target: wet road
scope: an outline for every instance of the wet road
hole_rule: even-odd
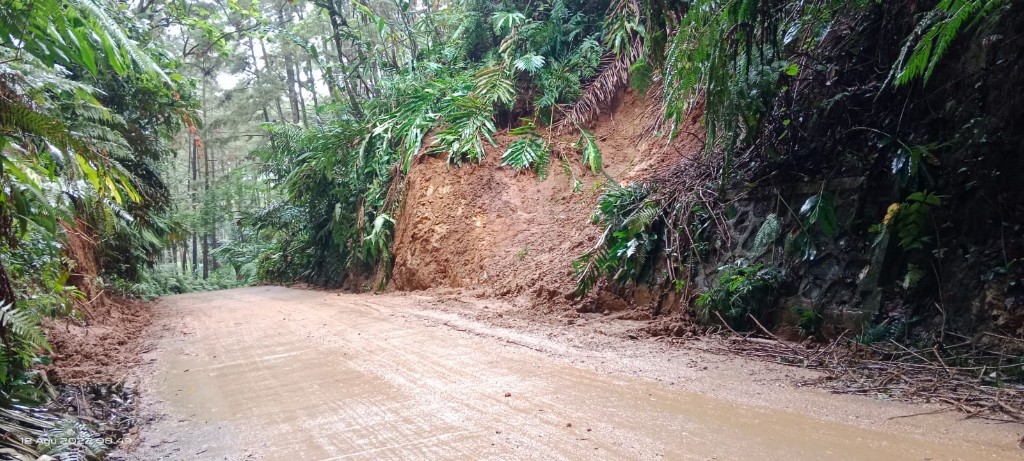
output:
[[[142,440],[128,458],[145,459],[379,460],[384,459],[670,459],[674,460],[739,459],[1018,459],[1022,453],[1010,441],[998,445],[982,440],[925,437],[820,419],[801,413],[722,399],[626,373],[601,372],[536,350],[487,337],[430,317],[413,315],[420,309],[414,296],[345,295],[271,287],[262,287],[168,297],[158,303],[159,328],[142,398],[148,411],[163,416],[142,424]]]

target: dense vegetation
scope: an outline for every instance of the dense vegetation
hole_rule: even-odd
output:
[[[74,315],[73,301],[88,307],[90,287],[69,283],[89,261],[74,261],[72,246],[87,244],[68,235],[86,235],[88,251],[99,255],[110,277],[132,278],[156,256],[181,227],[165,216],[173,204],[155,163],[172,155],[171,139],[182,127],[194,127],[197,119],[191,84],[175,72],[177,61],[142,39],[140,32],[119,26],[128,16],[110,4],[88,0],[76,2],[56,1],[10,2],[0,14],[0,150],[3,164],[0,194],[0,232],[2,236],[0,282],[2,355],[0,359],[0,385],[5,403],[15,399],[36,352],[49,347],[37,325],[43,316]]]
[[[998,0],[895,2],[815,0],[578,1],[244,0],[5,0],[0,13],[0,208],[0,403],[24,401],[33,395],[31,365],[45,359],[47,344],[38,324],[45,317],[80,315],[106,290],[145,297],[266,282],[376,289],[385,286],[393,260],[392,243],[405,176],[418,156],[441,156],[454,166],[480,161],[500,130],[516,137],[501,155],[501,165],[544,178],[555,155],[549,141],[553,131],[579,137],[577,161],[599,176],[602,155],[586,126],[629,86],[660,104],[662,117],[650,132],[672,143],[691,114],[699,114],[705,158],[659,182],[622,185],[609,180],[594,218],[606,231],[597,247],[574,261],[579,294],[646,284],[679,294],[703,321],[744,329],[790,316],[805,334],[820,335],[828,323],[863,322],[865,342],[904,335],[915,325],[940,334],[988,325],[1016,338],[1024,327],[1019,305],[1022,243],[1013,237],[1022,223],[1022,187],[1013,181],[1024,131],[1020,117],[1022,5]],[[748,241],[733,242],[741,206],[753,209]],[[851,265],[865,272],[841,283],[816,281],[846,277],[820,268]],[[833,314],[837,304],[863,306],[864,315],[852,319]],[[837,178],[858,180],[854,194],[830,186]],[[771,199],[744,198],[747,191],[774,190]],[[815,193],[793,193],[798,184],[821,185]]]

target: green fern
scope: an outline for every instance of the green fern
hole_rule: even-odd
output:
[[[44,454],[52,455],[61,460],[92,459],[99,459],[108,449],[104,443],[104,436],[97,432],[93,428],[79,420],[69,418],[65,418],[54,423],[41,439],[46,442],[39,447]]]
[[[41,349],[50,350],[50,346],[46,340],[45,336],[40,328],[38,319],[33,315],[17,308],[12,304],[8,303],[0,307],[0,326],[3,330],[13,332],[16,337],[23,341],[32,349]]]
[[[741,260],[719,268],[718,276],[710,289],[699,297],[696,303],[703,321],[714,323],[715,313],[720,315],[735,329],[745,329],[751,326],[747,315],[762,319],[773,303],[776,289],[783,280],[782,269],[772,266],[748,265],[746,261]]]
[[[651,272],[652,256],[661,245],[658,229],[664,225],[661,206],[651,198],[654,189],[646,183],[633,183],[625,188],[612,183],[604,194],[600,197],[593,221],[605,228],[602,236],[593,248],[573,261],[573,265],[577,286],[576,291],[578,295],[586,294],[602,277],[623,284],[640,280]]]
[[[920,21],[903,48],[889,77],[896,86],[904,85],[918,78],[926,85],[952,43],[964,28],[971,28],[987,17],[1000,6],[1004,4],[1006,0],[943,0]]]

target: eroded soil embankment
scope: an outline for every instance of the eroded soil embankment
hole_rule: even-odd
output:
[[[601,316],[580,318],[573,327],[523,320],[524,328],[501,327],[474,319],[482,312],[516,316],[504,302],[485,299],[442,300],[416,295],[354,295],[264,287],[166,297],[158,304],[153,362],[135,375],[142,380],[144,413],[156,417],[142,428],[140,441],[130,459],[231,459],[296,460],[357,459],[851,459],[1023,459],[1014,427],[961,419],[953,414],[930,414],[936,407],[883,402],[864,397],[838,396],[792,385],[794,378],[808,378],[814,373],[773,364],[709,355],[692,346],[669,346],[659,341],[629,341],[599,333],[613,323]]]
[[[516,137],[505,134],[497,136],[498,146],[489,146],[483,163],[449,166],[444,158],[425,157],[413,165],[408,178],[402,211],[398,217],[394,248],[395,258],[391,287],[400,290],[415,290],[431,288],[477,288],[482,296],[526,296],[530,299],[562,304],[575,287],[570,262],[592,247],[601,231],[590,221],[606,176],[593,174],[582,165],[576,143],[579,133],[550,136],[553,153],[549,176],[543,181],[531,173],[518,173],[499,164],[504,148]],[[697,143],[683,139],[672,144],[641,135],[650,124],[648,102],[632,93],[626,93],[612,113],[601,118],[593,128],[603,158],[605,171],[616,181],[646,178],[679,164],[701,149]]]

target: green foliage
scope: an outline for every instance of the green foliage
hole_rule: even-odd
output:
[[[482,138],[491,144],[496,145],[492,135],[497,131],[492,119],[493,113],[490,104],[471,96],[455,96],[445,102],[441,115],[442,121],[448,125],[437,132],[432,142],[437,146],[429,152],[447,151],[449,163],[459,164],[464,160],[478,163],[483,160],[485,153]]]
[[[0,238],[0,336],[3,340],[3,353],[0,357],[0,390],[6,404],[31,380],[29,368],[48,347],[38,324],[42,318],[74,314],[73,302],[83,300],[83,294],[68,283],[74,262],[64,258],[65,227],[92,234],[103,273],[133,277],[165,243],[162,232],[172,226],[157,215],[169,205],[167,190],[150,162],[170,153],[168,146],[177,130],[194,123],[193,102],[181,77],[169,71],[175,65],[163,55],[152,55],[138,40],[133,30],[125,28],[124,10],[108,0],[43,0],[7,3],[0,15]]]
[[[824,319],[822,315],[812,308],[803,308],[795,306],[790,309],[798,317],[797,324],[802,336],[815,336],[820,334]]]
[[[603,171],[603,165],[601,153],[598,147],[593,133],[585,129],[581,129],[581,136],[577,144],[582,153],[582,163],[590,168],[592,173],[597,174]]]
[[[799,211],[800,226],[798,232],[793,236],[788,246],[789,250],[797,254],[804,260],[813,260],[817,255],[817,245],[815,241],[817,234],[831,239],[838,230],[838,226],[835,209],[834,196],[831,192],[823,192],[808,198],[801,207]]]
[[[650,273],[654,254],[660,246],[659,230],[664,224],[659,205],[652,197],[654,190],[651,185],[643,183],[632,183],[625,188],[611,183],[599,199],[598,207],[593,220],[605,229],[595,247],[572,262],[577,281],[577,294],[583,295],[589,292],[601,277],[605,277],[622,285],[642,279]]]
[[[256,241],[249,241],[240,239],[229,243],[213,250],[211,254],[217,261],[226,266],[231,268],[237,282],[241,285],[252,285],[258,283],[256,271],[256,261],[266,249],[266,244]]]
[[[513,29],[522,25],[526,22],[526,17],[521,13],[516,11],[510,12],[501,11],[494,13],[491,19],[495,35],[503,35],[512,31]]]
[[[734,152],[752,142],[759,132],[763,118],[777,92],[784,89],[800,72],[799,66],[786,60],[789,53],[799,54],[815,47],[827,34],[836,18],[842,18],[844,11],[860,11],[868,1],[843,2],[836,0],[816,0],[801,2],[765,2],[757,0],[703,0],[687,4],[684,14],[676,27],[671,11],[645,11],[648,21],[662,24],[666,31],[679,30],[670,40],[665,52],[664,91],[667,118],[672,124],[672,136],[677,135],[676,126],[694,110],[703,109],[703,124],[706,131],[706,148],[708,152],[717,151],[724,155],[725,167],[721,173],[727,176],[733,173],[732,159]],[[661,51],[655,47],[646,58],[653,64],[660,63]],[[648,40],[648,50],[662,40]],[[648,38],[654,33],[648,25]]]
[[[395,223],[394,219],[385,214],[380,214],[375,218],[370,232],[364,240],[363,253],[363,258],[367,260],[381,260],[388,261],[391,257],[390,245],[393,237]]]
[[[640,94],[644,96],[654,83],[655,69],[646,61],[641,60],[630,67],[630,86]]]
[[[212,270],[208,279],[204,279],[193,273],[181,273],[174,263],[160,265],[141,273],[136,282],[129,282],[122,279],[113,279],[111,283],[116,292],[125,296],[131,296],[147,300],[151,300],[161,296],[241,287],[255,284],[258,280],[256,270],[255,256],[237,268],[223,268]]]
[[[103,435],[97,432],[93,428],[79,420],[70,418],[66,418],[58,421],[52,425],[40,439],[46,441],[38,447],[43,454],[56,456],[56,459],[98,459],[108,451],[108,447],[103,443],[104,439]]]
[[[893,157],[891,169],[896,179],[897,184],[904,188],[911,190],[918,190],[923,183],[930,182],[930,177],[927,172],[927,164],[937,164],[939,159],[931,152],[943,146],[939,143],[933,143],[909,146],[897,140],[898,147]],[[887,136],[886,143],[893,138]]]
[[[907,40],[888,78],[897,86],[906,84],[920,78],[926,86],[954,40],[965,29],[971,29],[990,16],[1008,1],[1002,0],[942,0],[930,11],[925,13],[912,34]]]
[[[546,178],[550,161],[550,149],[546,142],[534,131],[532,125],[526,125],[516,130],[512,130],[512,134],[517,134],[521,136],[513,141],[502,155],[501,164],[511,167],[516,170],[532,169],[540,179]]]
[[[495,66],[482,69],[476,75],[476,92],[482,100],[490,104],[500,104],[506,106],[510,106],[514,103],[517,92],[511,77],[504,67],[500,66]]]
[[[773,303],[775,291],[782,279],[782,270],[773,266],[749,265],[743,260],[719,268],[717,280],[707,292],[701,294],[696,303],[703,322],[714,322],[718,313],[733,329],[742,330],[749,329],[752,325],[747,316],[752,316],[761,320]]]
[[[855,340],[859,343],[867,345],[893,340],[897,340],[906,335],[908,323],[902,320],[887,320],[875,325],[865,324],[861,332]]]
[[[697,2],[689,8],[668,50],[665,89],[669,117],[679,121],[692,109],[703,102],[705,109],[705,124],[709,149],[722,145],[727,153],[741,142],[740,135],[753,132],[765,106],[774,79],[769,70],[779,45],[775,32],[779,26],[777,17],[760,8],[757,0],[707,1]]]
[[[524,71],[530,74],[535,74],[543,68],[545,63],[545,58],[542,56],[534,54],[527,54],[516,59],[513,64],[516,70]]]
[[[932,209],[942,205],[941,198],[931,192],[922,191],[913,193],[907,197],[906,201],[893,210],[887,227],[894,229],[896,235],[899,239],[900,246],[905,250],[921,250],[934,241],[928,230],[933,229],[931,222]]]
[[[777,240],[781,233],[781,224],[778,216],[773,213],[767,216],[764,222],[755,235],[751,249],[754,254],[759,255],[768,249]]]
[[[0,305],[0,324],[7,331],[13,334],[29,348],[33,350],[48,349],[49,347],[43,334],[39,324],[39,320],[29,311],[15,308],[12,304]]]

